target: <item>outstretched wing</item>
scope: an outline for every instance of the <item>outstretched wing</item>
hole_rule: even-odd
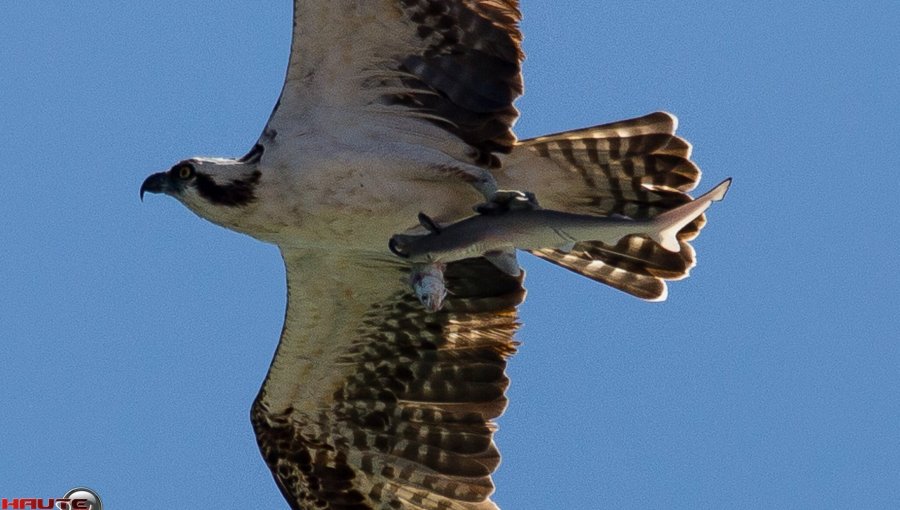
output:
[[[253,406],[251,417],[262,453],[286,499],[294,509],[430,509],[485,510],[498,508],[490,500],[493,487],[490,476],[499,463],[499,454],[493,442],[494,420],[506,409],[506,359],[516,350],[512,337],[517,327],[516,307],[524,298],[522,279],[509,277],[481,258],[449,265],[446,274],[449,297],[440,313],[427,313],[404,281],[408,268],[394,261],[357,256],[343,258],[316,251],[284,251],[289,287],[288,306],[281,341],[265,382]]]
[[[436,126],[474,149],[472,156],[491,162],[491,152],[508,152],[516,140],[510,128],[518,114],[512,103],[522,93],[520,34],[518,27],[520,16],[516,0],[295,0],[293,38],[290,61],[282,94],[261,141],[286,133],[290,136],[311,129],[340,135],[341,129],[359,122],[360,116],[387,115],[383,122],[412,133],[423,131],[422,138],[436,137],[422,125]]]

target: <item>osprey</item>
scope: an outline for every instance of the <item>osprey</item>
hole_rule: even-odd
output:
[[[532,195],[501,190],[533,191],[543,210],[607,218],[611,224],[643,224],[693,201],[687,193],[696,186],[701,172],[690,159],[691,145],[676,135],[676,117],[663,113],[522,141],[510,130],[519,113],[512,103],[522,92],[518,0],[294,0],[293,41],[283,92],[258,142],[240,159],[191,158],[147,178],[140,192],[167,193],[207,220],[279,246],[286,267],[288,302],[280,344],[250,414],[260,450],[288,504],[295,509],[372,509],[493,510],[491,475],[501,460],[493,439],[494,421],[507,407],[505,362],[515,352],[516,308],[526,296],[513,252],[473,252],[425,267],[392,253],[388,242],[396,235],[443,235],[463,230],[477,242],[484,229],[425,230],[416,219],[419,212],[428,213],[425,227],[460,222],[481,202],[481,213],[503,218],[512,203]],[[705,224],[704,207],[693,207],[664,246],[643,230],[616,236],[571,238],[566,246],[518,244],[512,229],[503,238],[508,245],[525,247],[538,257],[646,300],[664,300],[667,280],[684,278],[696,260],[690,242]],[[540,225],[544,212],[528,220]]]

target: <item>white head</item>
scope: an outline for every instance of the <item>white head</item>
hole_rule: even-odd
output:
[[[234,216],[241,215],[256,199],[256,189],[261,177],[258,165],[261,148],[258,153],[255,147],[248,155],[240,159],[204,158],[193,158],[181,161],[167,171],[150,175],[142,184],[140,194],[142,199],[146,192],[167,194],[177,199],[198,215],[213,222],[224,225],[232,224]]]

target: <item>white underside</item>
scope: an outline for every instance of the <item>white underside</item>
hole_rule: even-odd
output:
[[[403,132],[388,133],[379,140],[348,134],[338,140],[310,134],[290,138],[280,136],[268,146],[259,167],[262,177],[255,204],[228,226],[284,248],[318,248],[389,253],[386,245],[392,235],[418,227],[417,214],[422,211],[442,222],[454,221],[472,214],[472,207],[485,199],[463,176],[443,170],[449,167],[467,168],[473,172],[486,173],[454,157],[451,153],[459,144],[458,140],[444,150],[422,146],[422,138],[407,142]]]

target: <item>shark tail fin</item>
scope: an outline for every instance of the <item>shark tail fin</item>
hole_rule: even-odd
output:
[[[731,184],[731,178],[728,178],[700,197],[656,216],[650,223],[651,227],[648,235],[668,251],[676,252],[680,251],[681,247],[677,234],[685,227],[706,211],[713,202],[721,201],[725,196]]]
[[[501,156],[503,166],[493,171],[501,188],[536,191],[542,208],[572,213],[605,216],[621,215],[637,220],[652,220],[659,215],[692,201],[687,193],[694,189],[701,176],[700,168],[691,160],[692,145],[676,134],[678,122],[672,114],[657,112],[642,117],[520,141],[509,155]],[[580,242],[563,250],[555,249],[530,250],[538,257],[588,278],[649,301],[663,301],[667,294],[667,282],[685,278],[697,261],[691,243],[706,223],[706,214],[699,214],[675,235],[681,250],[674,253],[645,235],[629,236],[612,245],[596,241]],[[666,245],[673,248],[668,235]]]

